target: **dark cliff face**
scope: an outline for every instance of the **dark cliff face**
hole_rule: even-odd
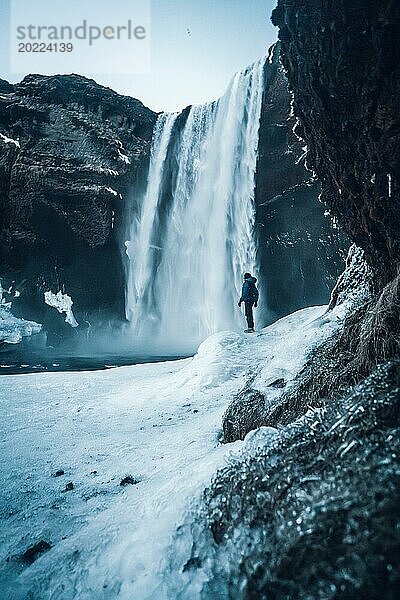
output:
[[[1,257],[0,273],[7,285],[13,281],[22,294],[14,303],[13,310],[42,321],[46,319],[43,292],[49,290],[66,292],[73,298],[77,310],[83,315],[97,313],[122,317],[124,312],[124,279],[121,243],[127,204],[133,202],[132,189],[138,189],[145,177],[153,128],[157,116],[137,100],[119,95],[79,75],[51,76],[31,75],[15,86],[0,81],[0,181],[1,225],[0,229]]]
[[[318,199],[321,190],[320,185],[313,174],[305,168],[305,146],[293,132],[296,121],[292,111],[292,96],[289,91],[287,78],[280,60],[280,48],[278,44],[270,50],[270,59],[266,65],[266,91],[264,95],[260,126],[259,156],[256,183],[256,218],[262,280],[266,282],[266,294],[268,306],[273,318],[288,314],[306,306],[327,303],[332,288],[343,266],[341,251],[347,247],[347,239],[333,227],[331,219],[324,215],[325,209]]]
[[[394,0],[369,1],[365,0],[312,0],[305,2],[298,0],[280,0],[273,14],[273,22],[280,27],[282,58],[294,96],[294,110],[300,121],[298,132],[308,145],[307,163],[315,170],[322,184],[322,200],[352,240],[365,251],[366,258],[374,270],[378,288],[393,278],[397,272],[400,260],[400,218],[399,203],[400,141],[400,44],[400,4]]]

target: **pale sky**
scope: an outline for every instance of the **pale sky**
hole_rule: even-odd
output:
[[[230,79],[235,72],[253,62],[266,53],[268,48],[276,39],[277,33],[270,21],[270,15],[277,0],[151,0],[151,73],[144,75],[123,75],[109,74],[90,76],[100,83],[117,91],[137,98],[150,108],[157,111],[177,111],[188,105],[214,99],[222,95]],[[0,0],[0,77],[15,82],[22,78],[26,73],[11,76],[9,62],[9,30],[10,0]],[[34,12],[35,5],[52,0],[30,0],[28,4]],[[63,0],[64,10],[68,12],[68,0]],[[113,11],[113,0],[110,0],[110,11]]]

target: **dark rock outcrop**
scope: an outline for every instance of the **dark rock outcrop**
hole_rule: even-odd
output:
[[[265,406],[265,396],[257,390],[252,389],[250,386],[247,386],[237,394],[234,398],[224,414],[222,419],[223,429],[223,443],[229,443],[238,440],[243,440],[248,432],[265,424],[267,413]]]
[[[308,143],[307,162],[316,172],[322,184],[322,199],[339,224],[362,251],[370,269],[350,264],[358,256],[353,253],[346,273],[340,279],[332,295],[331,306],[347,297],[361,286],[369,289],[369,297],[348,316],[336,339],[330,340],[311,358],[296,390],[285,397],[284,403],[269,416],[265,423],[287,423],[304,413],[307,405],[318,406],[337,397],[340,390],[356,383],[366,376],[380,363],[396,358],[400,353],[400,285],[399,280],[400,258],[400,209],[398,205],[400,169],[400,110],[398,99],[400,88],[400,52],[398,42],[400,31],[400,6],[390,0],[384,2],[315,0],[306,4],[296,0],[280,0],[272,18],[280,26],[281,54],[293,94],[293,109],[299,121],[296,131]]]
[[[370,1],[366,0],[289,0],[280,0],[273,14],[273,22],[280,27],[281,55],[294,96],[293,109],[300,122],[296,132],[306,141],[308,148],[307,163],[317,174],[322,184],[322,200],[341,227],[356,244],[364,250],[367,260],[374,269],[377,285],[382,287],[395,276],[400,264],[400,211],[399,206],[400,140],[400,46],[398,42],[400,34],[400,4],[395,0]]]
[[[21,559],[24,563],[31,564],[42,554],[47,551],[51,549],[52,545],[45,540],[41,540],[34,545],[30,547],[22,554]]]
[[[79,75],[50,76],[29,75],[16,86],[0,81],[0,202],[1,206],[0,241],[0,274],[7,285],[13,281],[22,295],[13,302],[13,310],[43,323],[54,309],[47,309],[43,301],[43,291],[62,291],[71,295],[77,315],[124,316],[124,273],[121,252],[125,216],[129,203],[135,203],[131,190],[139,189],[147,167],[151,138],[156,115],[137,100],[122,96]]]
[[[316,177],[305,166],[305,144],[292,132],[297,120],[292,111],[292,96],[288,88],[288,82],[280,58],[280,45],[276,44],[270,51],[270,58],[266,65],[266,89],[263,100],[260,129],[259,156],[256,179],[256,220],[261,278],[265,283],[265,293],[270,314],[267,320],[270,321],[304,307],[326,303],[336,280],[343,267],[343,253],[348,245],[346,237],[333,227],[331,219],[324,214],[325,209],[318,199],[321,189]]]

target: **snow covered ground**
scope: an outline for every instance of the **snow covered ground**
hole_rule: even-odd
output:
[[[0,472],[1,476],[0,597],[13,599],[91,600],[110,599],[139,600],[151,597],[155,600],[169,598],[164,567],[172,536],[182,520],[192,498],[196,498],[231,452],[241,452],[247,441],[224,445],[219,444],[222,415],[233,396],[257,372],[255,385],[274,401],[282,391],[265,387],[273,380],[283,376],[290,383],[304,363],[307,353],[335,328],[339,316],[320,307],[302,310],[253,335],[226,332],[217,334],[205,341],[194,358],[173,362],[139,365],[95,372],[44,373],[28,375],[6,375],[0,378]],[[49,542],[52,547],[29,565],[20,558],[23,552],[42,540]],[[119,481],[130,474],[137,483],[121,486]],[[57,470],[65,472],[56,477]]]

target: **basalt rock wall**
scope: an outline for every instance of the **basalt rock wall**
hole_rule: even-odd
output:
[[[266,83],[261,115],[260,128],[259,156],[256,179],[256,220],[261,278],[264,283],[269,313],[266,321],[270,321],[304,307],[328,302],[330,293],[344,265],[342,254],[348,246],[347,238],[335,228],[319,199],[321,187],[314,173],[307,169],[305,164],[306,146],[293,131],[297,121],[292,110],[292,97],[280,58],[280,43],[270,49],[269,58],[266,64],[265,77]]]
[[[133,98],[122,96],[79,75],[50,76],[30,75],[15,85],[0,81],[0,194],[1,212],[0,235],[1,258],[0,271],[4,288],[12,284],[21,294],[13,303],[13,311],[44,323],[48,310],[43,301],[43,293],[48,290],[65,292],[71,296],[80,315],[90,318],[95,314],[102,318],[124,316],[124,271],[121,247],[128,206],[135,203],[135,195],[144,184],[154,123],[157,115]]]

